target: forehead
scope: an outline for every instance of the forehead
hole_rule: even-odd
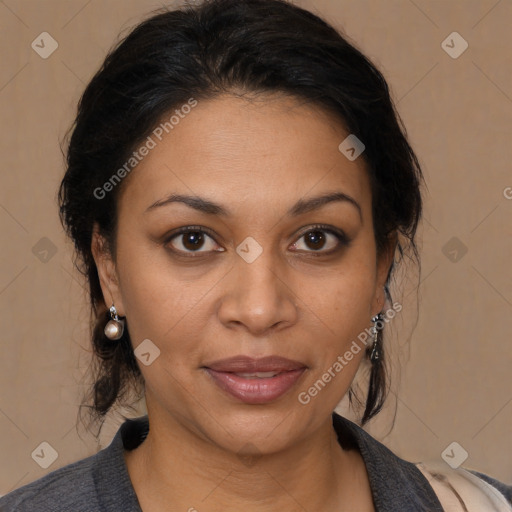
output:
[[[163,117],[162,122],[150,135],[152,147],[131,172],[123,184],[120,202],[134,211],[142,212],[154,202],[173,192],[178,192],[212,198],[230,206],[230,211],[252,206],[277,208],[281,205],[285,207],[303,196],[331,190],[342,191],[356,198],[363,208],[369,200],[369,182],[363,159],[349,160],[339,151],[338,146],[348,135],[341,121],[318,107],[289,97],[265,95],[253,100],[227,95],[208,100],[198,101],[195,107],[181,111],[179,107]]]

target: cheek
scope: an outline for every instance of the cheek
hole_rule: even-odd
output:
[[[375,261],[362,254],[355,254],[339,271],[323,281],[321,293],[318,294],[317,301],[318,306],[324,311],[325,318],[329,320],[331,326],[347,325],[365,325],[370,322],[372,300],[375,293],[375,282],[376,276]]]
[[[159,347],[176,339],[180,339],[180,346],[186,343],[192,333],[201,330],[200,317],[199,313],[205,291],[211,288],[219,279],[212,275],[206,275],[201,278],[190,279],[190,274],[172,263],[162,248],[154,249],[143,249],[143,244],[129,243],[119,244],[118,263],[123,298],[129,331],[134,346],[147,338],[153,340]]]
[[[351,379],[355,373],[360,362],[364,356],[367,344],[370,340],[368,330],[371,326],[371,307],[375,289],[375,260],[368,256],[370,249],[355,252],[330,278],[321,280],[322,287],[316,286],[315,298],[311,302],[311,310],[321,321],[320,327],[325,336],[318,334],[312,338],[319,349],[317,353],[318,371],[322,372],[330,368],[337,360],[338,356],[346,356],[342,362],[344,378],[335,380],[341,384],[340,380]]]

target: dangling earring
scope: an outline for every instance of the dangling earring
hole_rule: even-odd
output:
[[[379,346],[379,337],[378,333],[377,322],[381,320],[381,313],[379,313],[371,319],[374,324],[371,328],[371,330],[373,337],[373,342],[372,349],[370,355],[370,360],[372,364],[376,364],[380,359],[380,354],[378,344]]]
[[[124,320],[120,319],[113,303],[109,310],[110,312],[111,320],[107,323],[105,327],[104,332],[107,338],[111,340],[117,340],[121,338],[123,334],[124,330]]]

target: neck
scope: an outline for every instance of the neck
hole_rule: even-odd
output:
[[[369,489],[364,464],[357,450],[343,450],[340,445],[330,417],[312,435],[281,451],[267,454],[260,454],[254,446],[246,445],[245,450],[235,453],[225,450],[187,428],[175,419],[169,425],[169,416],[164,423],[158,416],[151,420],[150,429],[146,440],[134,451],[124,453],[129,473],[142,508],[150,511],[168,510],[171,503],[174,510],[221,511],[225,512],[242,510],[252,512],[285,510],[294,512],[307,510],[326,511],[355,510],[354,505],[361,502],[361,497],[365,496],[364,503],[368,502]],[[366,507],[356,510],[374,510]]]

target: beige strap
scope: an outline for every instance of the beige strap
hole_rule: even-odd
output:
[[[435,492],[445,512],[512,512],[512,507],[497,489],[485,481],[468,471],[461,468],[454,470],[444,464],[432,463],[421,463],[416,465],[427,479]]]

